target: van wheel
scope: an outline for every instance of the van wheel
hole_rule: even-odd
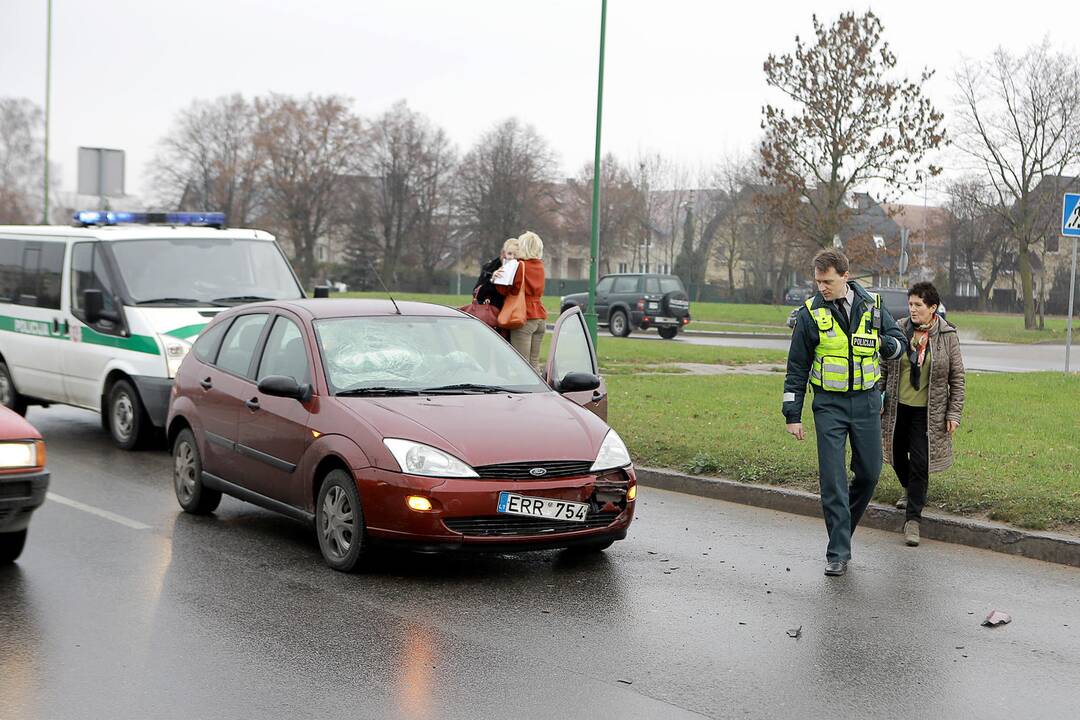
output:
[[[174,488],[177,499],[182,509],[187,513],[200,515],[213,512],[220,503],[222,495],[220,491],[205,487],[202,481],[201,457],[193,434],[190,429],[184,429],[178,435],[172,450],[174,462]]]
[[[631,331],[628,319],[626,313],[621,310],[617,310],[611,313],[609,324],[609,330],[612,335],[619,337],[625,337],[629,335]]]
[[[659,327],[658,330],[660,337],[664,339],[674,339],[678,333],[678,327]]]
[[[25,416],[27,409],[27,401],[17,392],[8,367],[4,361],[0,361],[0,404],[17,413],[17,414]]]
[[[4,565],[12,563],[19,557],[23,549],[27,535],[27,529],[25,529],[16,532],[0,533],[0,565]]]
[[[327,474],[321,486],[316,505],[316,530],[319,546],[325,561],[332,569],[344,572],[352,572],[364,560],[367,553],[366,531],[358,491],[354,479],[348,472],[338,469]]]
[[[109,430],[115,444],[122,449],[131,450],[139,446],[147,433],[147,429],[150,424],[142,405],[138,393],[128,380],[118,380],[113,384],[108,396],[107,409]]]

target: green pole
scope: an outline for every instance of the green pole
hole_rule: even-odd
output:
[[[48,0],[47,7],[47,43],[46,76],[45,117],[44,140],[44,196],[42,225],[49,225],[49,136],[51,101],[51,38],[52,0]]]
[[[606,16],[606,0],[602,0],[600,32],[599,71],[597,101],[592,210],[590,270],[589,279],[589,295],[586,321],[594,346],[597,342],[597,317],[595,305],[599,248],[599,191],[601,152],[602,104]]]

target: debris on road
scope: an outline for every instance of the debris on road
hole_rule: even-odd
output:
[[[797,639],[801,638],[802,630],[801,624],[798,628],[793,629],[789,629],[785,632],[790,638]]]
[[[1010,623],[1012,619],[1009,614],[995,610],[990,612],[990,613],[982,623],[983,626],[994,627]]]
[[[631,685],[633,681],[632,680],[622,679],[618,679],[617,682],[628,685]]]

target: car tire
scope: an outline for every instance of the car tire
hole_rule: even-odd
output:
[[[115,382],[108,393],[107,407],[109,431],[115,444],[122,449],[131,450],[140,446],[148,432],[149,420],[144,410],[138,393],[130,382],[122,379]]]
[[[367,557],[368,551],[365,524],[356,483],[350,473],[338,468],[327,474],[323,481],[317,498],[315,520],[317,538],[325,563],[333,569],[345,573],[355,571]]]
[[[602,552],[610,547],[616,541],[613,539],[600,540],[583,543],[566,548],[567,553],[577,555],[587,555]]]
[[[0,404],[1,404],[20,415],[25,416],[28,405],[24,397],[18,393],[8,367],[4,361],[0,361]]]
[[[22,530],[14,532],[0,533],[0,565],[5,565],[13,563],[21,554],[24,547],[27,534],[27,528]]]
[[[630,335],[631,331],[629,320],[625,311],[621,310],[616,310],[611,313],[609,320],[609,330],[612,335],[618,337],[625,337]]]
[[[174,465],[174,490],[179,504],[184,511],[191,514],[202,515],[211,513],[219,506],[222,496],[222,492],[207,487],[203,484],[201,458],[196,440],[191,430],[185,428],[178,435],[172,449]]]
[[[659,327],[658,332],[661,338],[670,340],[675,338],[679,331],[679,327]]]

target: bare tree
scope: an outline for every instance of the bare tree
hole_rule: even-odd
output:
[[[987,61],[968,61],[954,74],[959,93],[957,104],[958,124],[957,145],[980,164],[997,199],[995,204],[1015,240],[1021,279],[1026,329],[1035,327],[1035,297],[1029,253],[1045,238],[1047,217],[1052,217],[1051,206],[1060,206],[1060,193],[1073,183],[1059,183],[1060,178],[1080,157],[1080,64],[1075,57],[1053,51],[1047,40],[1017,57],[1000,47]],[[1042,183],[1048,178],[1055,186],[1052,190]]]
[[[337,96],[310,96],[302,98],[273,94],[255,101],[258,117],[257,141],[267,160],[263,175],[269,208],[268,222],[293,244],[296,268],[302,282],[310,284],[316,273],[315,248],[319,239],[329,234],[335,219],[339,217],[342,198],[358,160],[366,149],[366,136],[359,118],[352,113],[346,100]]]
[[[600,177],[600,204],[598,222],[599,246],[599,263],[602,267],[601,274],[612,273],[612,257],[633,255],[639,236],[637,225],[640,211],[639,204],[641,200],[629,171],[611,153],[602,157]],[[587,245],[591,238],[592,204],[594,171],[592,163],[586,163],[575,178],[569,181],[571,204],[566,211],[568,236],[571,241]]]
[[[896,57],[882,37],[883,23],[871,12],[860,15],[844,12],[832,26],[826,27],[813,17],[815,39],[807,44],[797,37],[795,53],[779,56],[770,54],[763,65],[767,84],[785,95],[792,109],[767,104],[763,109],[761,156],[765,179],[788,189],[802,198],[803,207],[786,204],[789,209],[800,208],[787,219],[795,228],[822,248],[831,244],[850,213],[844,199],[857,187],[874,180],[893,192],[918,187],[926,173],[936,175],[940,169],[932,165],[921,167],[926,153],[944,143],[943,117],[922,93],[922,87],[933,73],[924,70],[918,82],[889,77],[896,65]]]
[[[996,207],[999,201],[996,195],[981,178],[968,176],[950,182],[946,189],[948,196],[946,207],[949,214],[949,234],[957,259],[978,291],[978,309],[984,311],[988,309],[991,295],[999,275],[1009,261],[1014,247],[1009,227],[1003,221],[1004,214]]]
[[[370,236],[375,242],[382,259],[382,274],[386,282],[397,285],[400,262],[422,268],[429,281],[433,281],[435,270],[444,257],[450,231],[449,219],[451,180],[456,168],[456,155],[444,131],[434,126],[425,116],[410,109],[402,100],[375,120],[371,129],[371,149],[365,164],[365,173],[371,180],[370,209],[375,226]]]
[[[262,199],[259,178],[264,169],[265,159],[262,146],[256,142],[257,118],[255,105],[238,94],[208,100],[197,100],[179,113],[169,134],[159,140],[157,152],[149,167],[157,202],[164,207],[197,210],[213,210],[225,212],[227,221],[234,226],[247,226],[253,222]]]
[[[463,230],[470,233],[472,246],[480,257],[494,257],[505,238],[519,235],[526,229],[538,227],[542,223],[547,204],[542,199],[552,175],[555,162],[553,153],[546,142],[532,126],[523,124],[514,117],[500,123],[483,135],[463,159],[459,172],[460,211]]]
[[[760,171],[748,157],[736,154],[725,157],[715,169],[714,181],[724,200],[715,246],[714,255],[726,270],[729,296],[734,296],[735,290],[734,270],[744,253],[747,240],[749,223],[753,215],[753,193],[748,191],[760,176]]]
[[[29,100],[18,98],[0,98],[0,223],[20,224],[35,223],[41,220],[43,201],[43,159],[42,144],[43,116],[41,110]],[[50,168],[50,177],[56,179],[54,171]]]
[[[700,175],[696,189],[690,191],[685,206],[680,249],[674,264],[674,272],[682,278],[694,300],[700,300],[702,290],[706,282],[708,266],[713,254],[714,243],[728,211],[730,200],[722,188],[717,186],[717,176],[715,172],[703,171]]]

